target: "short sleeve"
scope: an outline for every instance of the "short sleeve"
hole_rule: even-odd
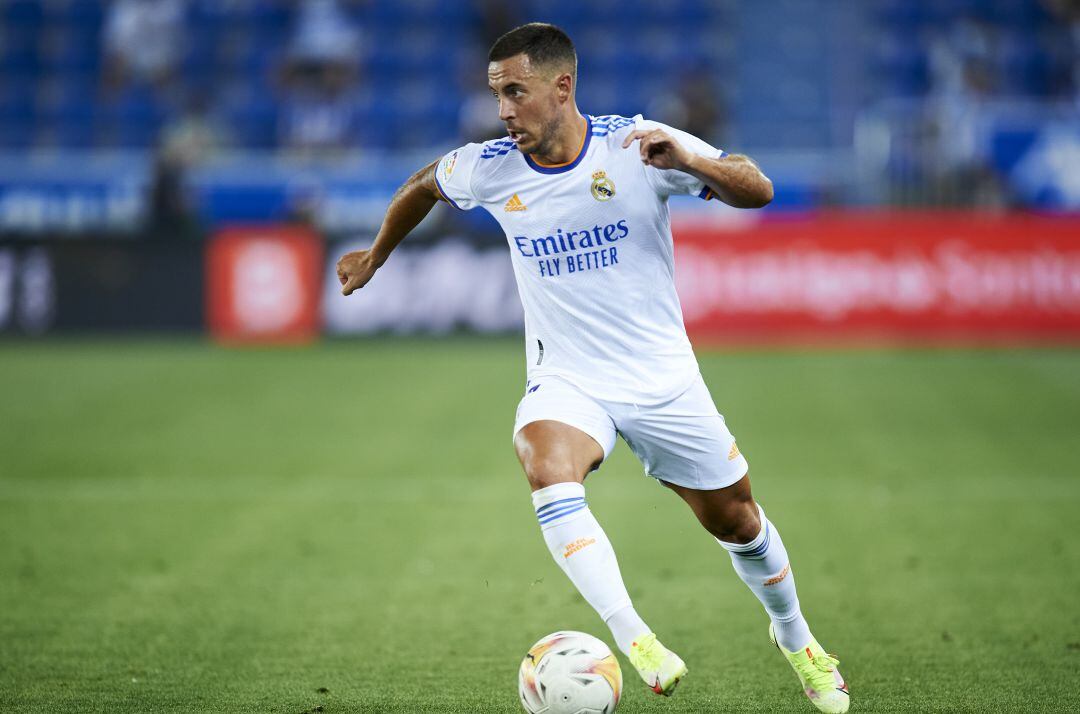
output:
[[[713,192],[701,181],[692,175],[684,172],[672,169],[659,169],[646,165],[645,170],[650,181],[660,195],[694,195],[706,200],[714,197]],[[635,129],[660,129],[666,132],[682,145],[694,153],[712,158],[721,158],[727,155],[725,151],[716,148],[696,136],[662,123],[643,119],[640,115],[635,118]]]
[[[436,184],[441,195],[449,204],[460,210],[469,210],[479,205],[472,188],[474,170],[480,154],[481,145],[471,143],[445,154],[439,162],[435,170]]]

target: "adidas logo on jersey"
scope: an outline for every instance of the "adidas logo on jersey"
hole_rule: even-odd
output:
[[[516,193],[505,203],[504,208],[505,212],[524,211],[528,209],[522,202]]]

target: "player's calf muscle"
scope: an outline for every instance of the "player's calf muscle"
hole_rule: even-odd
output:
[[[729,487],[712,491],[702,491],[683,487],[664,482],[664,485],[678,493],[690,507],[701,524],[711,535],[725,542],[740,544],[750,542],[760,533],[761,525],[757,505],[752,496],[748,477],[743,479]]]
[[[699,519],[704,527],[715,537],[725,542],[741,544],[750,542],[756,538],[761,528],[756,503],[752,500],[748,502],[739,502],[714,511],[710,511],[703,515],[699,514]]]

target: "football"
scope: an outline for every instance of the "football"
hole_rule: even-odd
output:
[[[610,714],[615,711],[621,694],[622,676],[618,661],[604,642],[586,633],[570,631],[561,631],[546,636],[531,647],[522,662],[519,671],[519,695],[525,710],[531,714]]]

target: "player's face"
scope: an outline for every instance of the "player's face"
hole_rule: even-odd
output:
[[[537,71],[532,65],[527,55],[521,54],[507,59],[490,63],[488,70],[489,87],[498,101],[500,120],[504,122],[511,139],[522,153],[533,154],[544,154],[556,133],[559,103],[559,76]]]

